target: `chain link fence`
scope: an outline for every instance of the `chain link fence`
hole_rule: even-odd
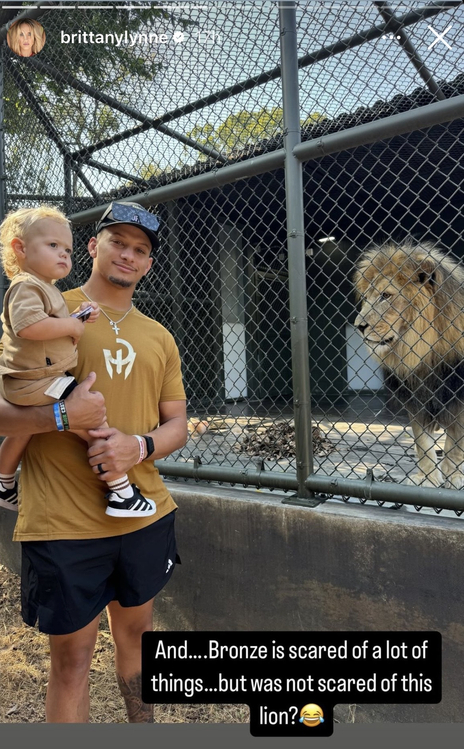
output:
[[[464,509],[462,489],[464,428],[460,378],[464,297],[459,270],[424,248],[412,271],[407,257],[398,255],[381,265],[378,255],[363,267],[358,284],[363,305],[356,299],[353,278],[360,259],[373,242],[440,246],[445,257],[462,259],[462,228],[464,87],[461,3],[287,4],[217,3],[201,6],[84,8],[46,9],[46,2],[22,12],[42,23],[48,39],[38,56],[22,59],[9,48],[3,27],[1,52],[4,110],[4,211],[49,201],[65,210],[75,224],[75,265],[63,288],[85,282],[91,266],[85,247],[103,207],[114,199],[135,198],[161,217],[161,250],[134,295],[137,308],[167,326],[179,344],[187,393],[190,436],[186,446],[158,466],[164,476],[268,488],[287,495],[284,501],[312,505],[333,496],[396,506],[447,508],[459,515]],[[389,357],[399,339],[408,373]],[[441,406],[434,397],[444,380],[454,395],[442,394]],[[10,24],[19,11],[1,10],[0,22]],[[411,362],[411,351],[425,361],[426,374]],[[439,294],[452,296],[453,313]]]

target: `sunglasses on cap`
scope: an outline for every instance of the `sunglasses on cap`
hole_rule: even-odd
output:
[[[119,202],[112,202],[105,211],[103,215],[96,225],[96,235],[106,227],[117,224],[128,224],[137,226],[146,233],[150,240],[153,248],[158,247],[158,238],[157,234],[160,224],[158,217],[150,213],[141,206],[137,204],[128,202],[123,203]]]

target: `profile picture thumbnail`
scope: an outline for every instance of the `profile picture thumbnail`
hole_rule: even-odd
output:
[[[42,25],[36,20],[26,18],[17,21],[12,24],[7,33],[7,41],[8,45],[13,52],[19,56],[24,57],[32,57],[41,51],[45,43],[46,39],[45,31]]]

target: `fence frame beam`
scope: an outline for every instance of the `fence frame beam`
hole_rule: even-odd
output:
[[[309,362],[309,341],[305,253],[304,196],[302,165],[294,156],[294,149],[301,141],[297,37],[296,4],[293,0],[281,0],[279,9],[283,110],[284,124],[286,220],[288,263],[289,305],[291,338],[293,397],[295,433],[295,444],[299,499],[314,499],[305,485],[305,478],[313,472],[312,427]]]
[[[324,156],[366,145],[371,143],[390,139],[396,136],[431,127],[464,117],[464,94],[446,100],[422,106],[412,110],[377,120],[324,136],[322,138],[303,142],[295,147],[294,156],[302,161],[316,160]]]
[[[122,178],[133,182],[140,185],[147,185],[150,183],[148,181],[140,177],[132,175],[124,171],[117,168],[106,165],[93,159],[89,159],[85,161],[85,165],[91,167],[95,168],[99,170]]]
[[[464,493],[459,490],[432,488],[376,481],[371,474],[365,479],[350,479],[337,476],[328,476],[318,472],[306,478],[305,483],[308,489],[316,494],[322,493],[321,502],[333,497],[354,497],[367,501],[371,501],[446,509],[456,511],[464,511]],[[172,461],[159,460],[155,463],[161,476],[176,479],[193,479],[197,481],[214,482],[273,489],[287,492],[298,491],[298,480],[295,472],[269,471],[260,471],[219,466],[191,462],[179,463]],[[281,500],[285,504],[298,504],[308,507],[313,506],[306,500],[298,501],[292,498],[285,498]]]

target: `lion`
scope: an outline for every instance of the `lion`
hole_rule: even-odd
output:
[[[460,489],[464,487],[464,269],[457,261],[429,242],[416,242],[410,239],[401,244],[387,243],[381,246],[369,248],[358,261],[354,278],[356,294],[363,303],[354,323],[363,335],[364,343],[389,376],[389,384],[409,414],[417,455],[417,473],[408,481],[416,485]],[[439,464],[433,433],[441,427],[446,435],[443,462]]]

